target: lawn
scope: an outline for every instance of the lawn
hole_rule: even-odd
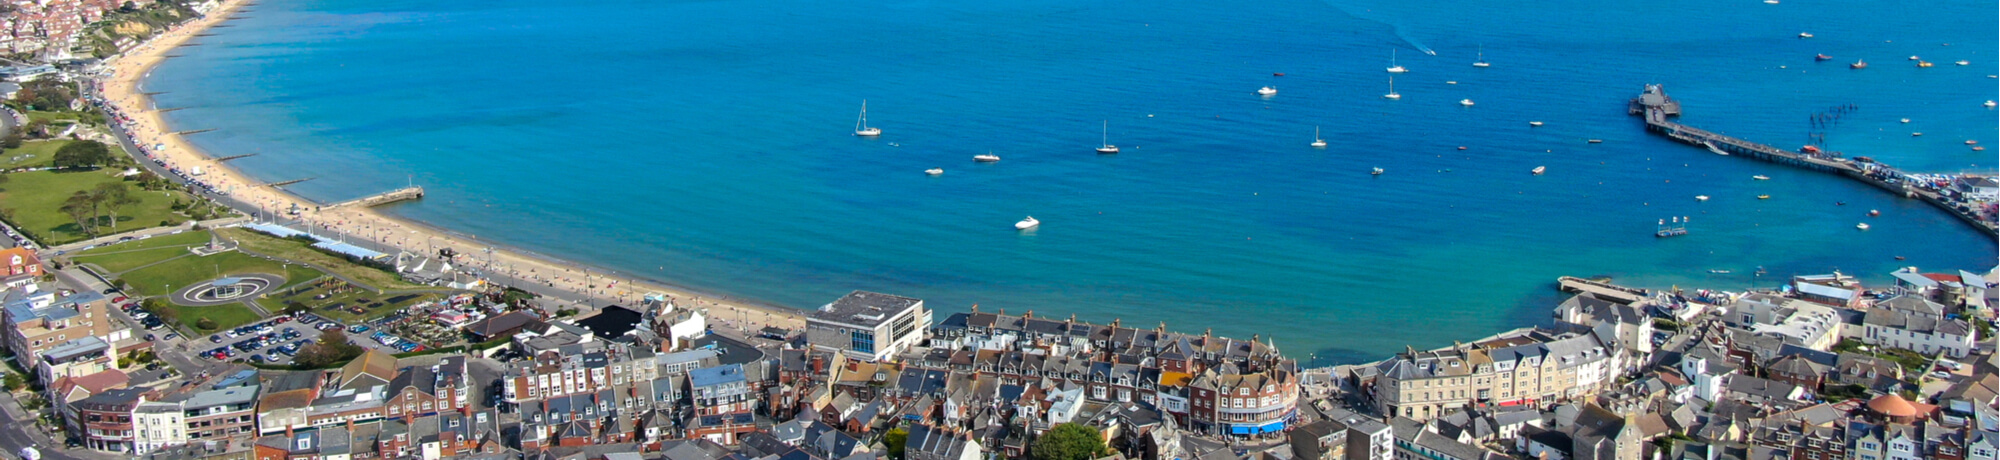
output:
[[[86,239],[76,222],[59,210],[66,199],[77,191],[89,191],[100,184],[123,181],[109,170],[89,171],[33,171],[8,174],[9,182],[0,185],[0,205],[14,210],[11,223],[42,244],[52,246]],[[101,231],[107,234],[182,222],[189,219],[170,209],[174,201],[190,201],[185,193],[170,191],[141,191],[134,186],[130,195],[141,202],[119,209],[116,229],[111,228],[109,212],[104,216]]]
[[[186,248],[203,244],[209,241],[209,233],[204,231],[195,231],[156,237],[109,245],[82,252],[72,257],[73,262],[95,265],[107,273],[113,274],[131,270],[156,262],[182,256],[193,256]]]
[[[175,310],[181,324],[199,334],[207,334],[251,323],[263,318],[254,311],[240,302],[216,306],[198,307],[182,306],[169,303],[168,308]],[[213,329],[204,329],[194,326],[204,317],[215,321],[217,327]]]
[[[365,320],[377,318],[421,302],[438,298],[437,294],[411,294],[381,295],[365,290],[353,289],[320,299],[314,297],[330,292],[328,288],[299,286],[296,293],[271,293],[257,300],[265,309],[275,312],[284,310],[287,301],[295,301],[310,308],[313,314],[350,324]],[[363,308],[366,313],[356,314],[349,309],[357,306]]]
[[[310,247],[307,242],[280,238],[242,228],[221,228],[216,230],[217,234],[226,239],[234,239],[242,248],[258,253],[311,263],[377,289],[388,290],[429,288],[401,280],[399,275],[380,269],[354,264],[341,257],[325,253]]]
[[[183,257],[134,271],[121,274],[118,278],[128,283],[135,292],[147,296],[158,296],[170,293],[169,285],[174,289],[232,274],[257,273],[282,274],[289,284],[295,284],[321,277],[323,273],[317,270],[296,264],[286,264],[233,251],[202,257]]]
[[[0,169],[7,169],[31,167],[44,167],[52,165],[55,151],[61,147],[71,142],[70,140],[46,140],[24,142],[20,148],[6,149],[0,153]]]
[[[58,130],[66,128],[68,124],[79,122],[86,124],[97,125],[103,123],[103,117],[93,112],[65,112],[43,111],[28,111],[24,114],[31,121],[48,121],[50,127],[49,135],[61,134]]]

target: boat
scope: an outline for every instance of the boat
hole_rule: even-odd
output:
[[[1910,134],[1913,137],[1920,137],[1924,134],[1921,132],[1914,132]]]
[[[1763,175],[1754,175],[1752,180],[1767,180],[1771,179],[1767,176]]]
[[[1797,36],[1802,39],[1809,38],[1813,38],[1813,35],[1810,33],[1802,32]]]
[[[1868,216],[1873,217],[1879,216],[1880,214],[1879,210],[1872,210],[1867,213]]]
[[[1278,73],[1277,73],[1272,74],[1276,77],[1282,77],[1286,75],[1285,73],[1280,72]]]
[[[1970,64],[1968,60],[1960,60],[1955,62],[1956,65],[1962,66],[1966,66]]]
[[[1832,59],[1832,56],[1824,54],[1817,54],[1815,57],[1815,61],[1827,61]]]
[[[1906,118],[1902,118],[1901,120],[1900,118],[1900,122],[1905,124],[1910,123],[1910,119]]]
[[[1927,68],[1932,67],[1935,65],[1927,61],[1920,61],[1916,65],[1917,67],[1922,68]]]
[[[1483,60],[1483,44],[1479,49],[1476,59],[1472,66],[1479,68],[1485,68],[1490,66],[1490,64]]]
[[[1530,171],[1534,175],[1540,175],[1544,174],[1546,170],[1546,166],[1537,166]]]
[[[1850,64],[1850,69],[1864,69],[1869,65],[1864,61],[1859,59],[1854,63]]]
[[[1776,5],[1774,4],[1778,4],[1781,2],[1778,0],[1764,0],[1765,5],[1766,4],[1771,4]]]
[[[1469,99],[1462,99],[1459,103],[1463,106],[1469,107],[1474,105],[1473,101]]]
[[[1384,170],[1378,167],[1374,167],[1371,172],[1371,175],[1375,175],[1378,176],[1383,174]]]
[[[1540,121],[1530,121],[1529,124],[1532,127],[1540,127],[1544,125],[1544,123]]]
[[[940,175],[944,173],[944,170],[941,168],[932,168],[924,171],[928,175]]]
[[[1700,201],[1706,201],[1710,199],[1710,197],[1706,195],[1698,195],[1694,198]]]
[[[1915,61],[1916,61],[1920,60],[1919,56],[1914,55],[1910,56],[1909,56],[1908,60]]]
[[[1984,151],[1986,147],[1982,146],[1975,146],[1971,148],[1971,150],[1976,151]]]
[[[1862,230],[1868,230],[1870,227],[1870,225],[1864,222],[1865,223],[1858,223],[1856,226],[1857,229]]]
[[[1992,100],[1990,100],[1983,103],[1983,106],[1987,108],[1992,108],[1996,107],[1996,102]]]
[[[1589,139],[1588,138],[1587,143],[1596,144],[1604,142],[1600,139]]]
[[[1704,144],[1710,151],[1719,155],[1726,156],[1730,155],[1728,152],[1721,149],[1716,145],[1712,142],[1704,142]]]
[[[978,162],[995,162],[1000,161],[1000,157],[989,152],[988,154],[976,155],[972,158]]]
[[[1257,90],[1257,94],[1264,96],[1269,96],[1277,94],[1277,89],[1272,86],[1266,86]]]
[[[881,129],[867,126],[866,111],[866,101],[864,100],[862,106],[854,133],[857,136],[869,137],[878,136],[882,133]]]
[[[1015,224],[1015,228],[1018,230],[1024,230],[1037,227],[1040,223],[1039,221],[1031,216],[1029,216]]]
[[[1723,269],[1709,269],[1708,272],[1714,274],[1728,274],[1732,272],[1731,270]]]
[[[1765,194],[1767,195],[1758,195],[1757,198],[1761,200],[1769,199],[1770,195]]]
[[[1317,125],[1315,128],[1315,139],[1310,145],[1315,148],[1324,148],[1327,146],[1327,142],[1320,138],[1319,128]]]
[[[1403,73],[1407,72],[1407,69],[1395,63],[1395,51],[1396,50],[1392,49],[1392,65],[1385,70],[1390,73]]]
[[[1382,97],[1393,100],[1399,100],[1401,96],[1395,91],[1394,86],[1394,79],[1392,74],[1389,81],[1389,92]]]
[[[1095,149],[1098,154],[1115,154],[1119,153],[1119,148],[1108,143],[1108,120],[1104,120],[1101,142],[1101,147]]]
[[[1974,140],[1966,140],[1964,143],[1967,145],[1974,145],[1978,144],[1978,141]]]

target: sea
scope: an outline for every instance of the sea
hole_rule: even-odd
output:
[[[1392,0],[1266,2],[1050,0],[749,1],[299,0],[258,2],[158,68],[145,83],[176,130],[215,129],[189,138],[215,155],[259,154],[230,164],[266,182],[314,177],[289,189],[327,203],[417,183],[430,195],[386,212],[512,247],[720,295],[810,310],[857,288],[921,298],[942,317],[971,308],[1263,339],[1314,365],[1360,362],[1549,322],[1557,276],[1600,276],[1651,288],[1772,289],[1793,275],[1843,272],[1880,286],[1897,267],[1984,272],[1996,265],[1996,240],[1940,211],[1840,177],[1711,153],[1647,133],[1625,104],[1653,82],[1684,103],[1683,123],[1792,149],[1809,143],[1923,172],[1994,172],[1997,157],[1964,144],[2000,145],[1994,109],[2000,52],[1991,1],[1691,0],[1672,2]],[[1688,236],[1655,238],[1658,221],[1685,216]],[[852,136],[864,99],[878,138]],[[1029,232],[1012,227],[1028,215],[1043,223]],[[1100,156],[1098,134],[1123,151]],[[1003,161],[977,164],[970,157],[991,152]],[[1392,61],[1399,100],[1388,100]]]

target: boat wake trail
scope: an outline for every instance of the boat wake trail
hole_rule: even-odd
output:
[[[1380,17],[1373,9],[1357,9],[1351,6],[1328,2],[1329,5],[1351,17],[1384,25],[1390,28],[1393,35],[1411,47],[1430,55],[1436,56],[1436,52],[1411,35],[1399,24]]]

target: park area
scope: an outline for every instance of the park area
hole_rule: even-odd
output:
[[[309,242],[278,237],[242,228],[220,228],[215,232],[224,239],[240,244],[243,249],[254,252],[309,263],[329,270],[350,280],[380,290],[426,289],[431,287],[407,282],[398,275],[388,270],[357,264],[343,257],[327,253],[311,247]]]
[[[100,235],[181,223],[191,218],[174,209],[177,203],[187,203],[192,201],[187,194],[177,191],[145,191],[121,177],[117,171],[106,169],[91,170],[49,170],[8,173],[6,182],[0,184],[0,205],[12,211],[8,220],[20,230],[43,244],[53,246],[86,239],[89,235],[78,221],[84,221],[62,210],[76,192],[91,193],[103,184],[121,184],[127,186],[126,195],[132,200],[120,205],[99,205],[100,215],[95,217]]]

